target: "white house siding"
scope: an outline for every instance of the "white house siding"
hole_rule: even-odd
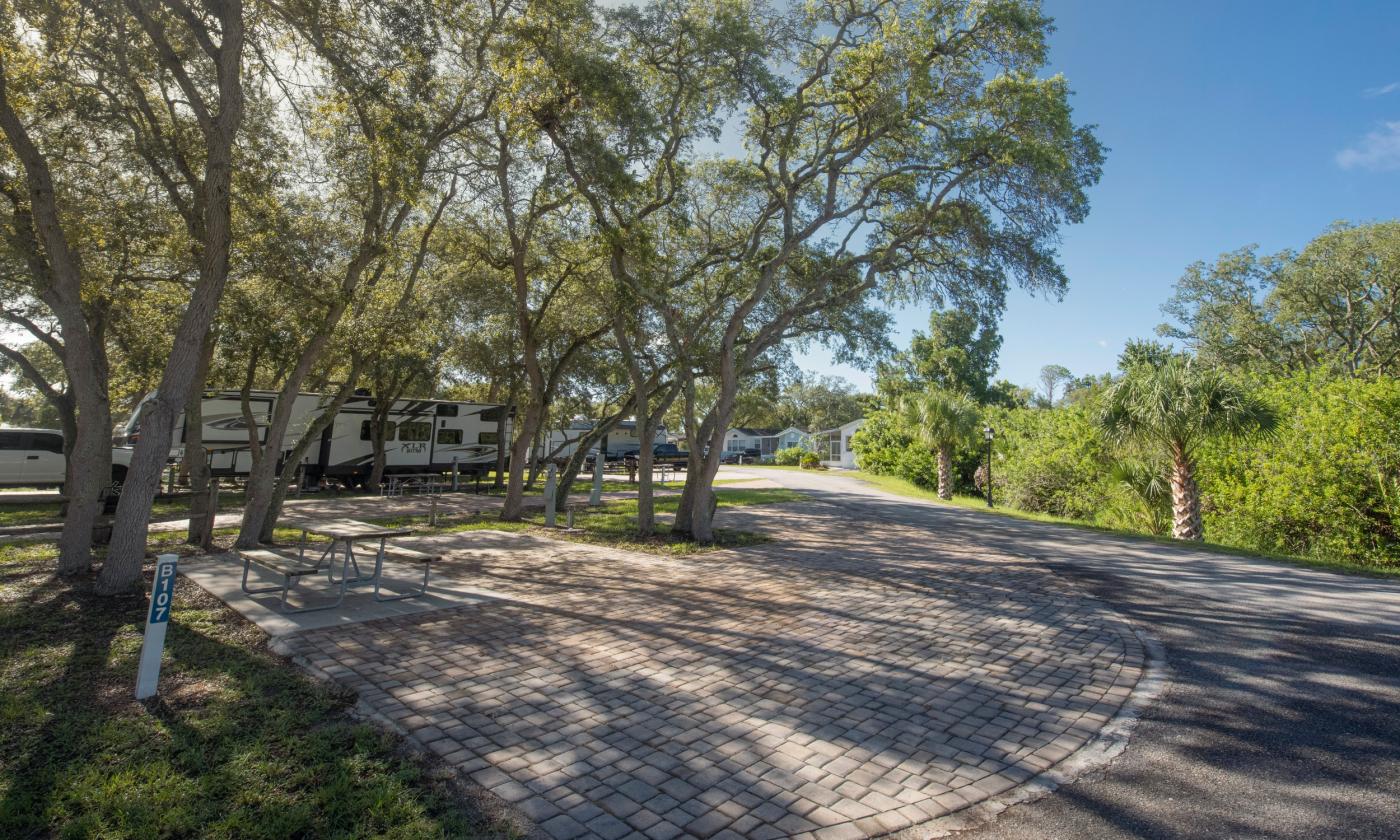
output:
[[[866,422],[861,418],[845,424],[837,428],[825,430],[814,434],[817,452],[822,458],[822,463],[829,467],[854,470],[857,466],[856,456],[851,446],[851,439],[855,432]]]

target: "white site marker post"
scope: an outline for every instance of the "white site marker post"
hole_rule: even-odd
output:
[[[593,483],[589,501],[590,506],[596,506],[601,504],[602,491],[604,475],[603,476],[604,456],[601,449],[594,458],[594,468]]]
[[[556,474],[557,468],[555,464],[548,464],[544,493],[545,527],[554,528],[556,524],[556,503],[555,499],[556,483]]]
[[[163,554],[158,556],[154,577],[150,604],[138,672],[135,696],[138,701],[156,695],[164,643],[172,606],[177,570],[178,554]]]

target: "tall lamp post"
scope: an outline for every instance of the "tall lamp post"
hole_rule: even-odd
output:
[[[987,445],[986,478],[986,487],[987,503],[989,508],[993,507],[992,468],[992,456],[994,436],[994,429],[989,425],[984,428],[984,437]]]

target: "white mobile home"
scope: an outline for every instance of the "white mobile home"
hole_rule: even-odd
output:
[[[385,432],[386,474],[450,471],[454,462],[462,473],[482,472],[494,468],[498,446],[498,420],[505,406],[465,402],[407,399],[396,401],[389,411]],[[373,468],[372,423],[377,401],[371,396],[359,394],[350,397],[305,457],[307,480],[313,482],[324,476],[343,479],[353,484],[363,481]],[[251,470],[250,431],[238,390],[206,391],[202,405],[203,437],[214,476],[245,476]],[[332,396],[305,393],[296,395],[285,443],[284,457],[332,400]],[[250,392],[248,403],[258,441],[263,443],[278,397],[274,391]],[[140,405],[127,427],[128,440],[139,436]],[[183,451],[184,424],[181,417],[175,435],[176,450]],[[507,418],[507,439],[511,429]]]
[[[724,436],[724,450],[728,452],[740,452],[750,449],[758,449],[761,457],[768,457],[780,450],[794,447],[811,448],[810,434],[793,426],[782,430],[738,427],[729,429]]]
[[[775,451],[776,437],[778,430],[741,427],[727,429],[724,438],[724,452],[741,452],[751,449],[758,449],[762,455],[770,455]]]
[[[855,469],[857,465],[856,455],[851,446],[852,435],[865,423],[864,419],[860,418],[835,428],[817,432],[812,435],[815,445],[815,449],[825,465],[832,468]]]

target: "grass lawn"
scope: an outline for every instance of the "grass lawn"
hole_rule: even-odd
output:
[[[534,531],[553,538],[578,541],[667,556],[680,556],[758,544],[768,541],[766,536],[751,532],[729,529],[717,529],[715,544],[702,545],[670,535],[667,522],[659,522],[658,532],[645,541],[636,535],[637,505],[636,500],[614,500],[597,507],[577,507],[573,531],[563,530],[567,514],[560,510],[557,520],[559,528],[545,529],[543,511],[532,511],[523,522],[501,522],[494,511],[470,517],[440,518],[438,527],[430,527],[426,515],[370,519],[380,525],[413,528],[417,536],[475,530]],[[715,491],[720,508],[788,502],[807,498],[802,492],[777,488],[748,489],[728,488]],[[657,515],[674,514],[678,506],[679,495],[656,497],[654,507]],[[278,533],[277,540],[294,541],[300,534],[296,532],[286,536]]]
[[[91,577],[57,582],[51,576],[55,546],[46,542],[0,544],[0,837],[378,837],[419,838],[499,836],[499,826],[488,825],[444,782],[435,781],[422,764],[398,752],[395,738],[348,716],[352,696],[310,679],[267,650],[263,633],[185,580],[178,585],[157,701],[148,706],[132,699],[147,597],[98,598],[91,594]]]
[[[0,505],[0,527],[62,522],[59,513],[61,507],[57,504],[29,504],[25,505]],[[152,521],[184,518],[188,516],[190,500],[187,496],[168,499],[157,499],[152,508]],[[235,492],[225,489],[220,493],[219,506],[220,511],[241,507],[244,501],[244,495],[241,491]]]
[[[1050,523],[1188,550],[1200,549],[1236,556],[1267,559],[1306,567],[1359,575],[1386,578],[1400,578],[1400,566],[1382,566],[1358,563],[1342,560],[1271,553],[1232,545],[1208,542],[1193,543],[1131,531],[1106,527],[1074,519],[1042,513],[1025,511],[1001,505],[988,509],[985,497],[956,494],[951,502],[940,499],[935,491],[921,487],[899,477],[878,475],[857,471],[850,471],[840,474],[863,481],[893,494],[1025,520]]]

